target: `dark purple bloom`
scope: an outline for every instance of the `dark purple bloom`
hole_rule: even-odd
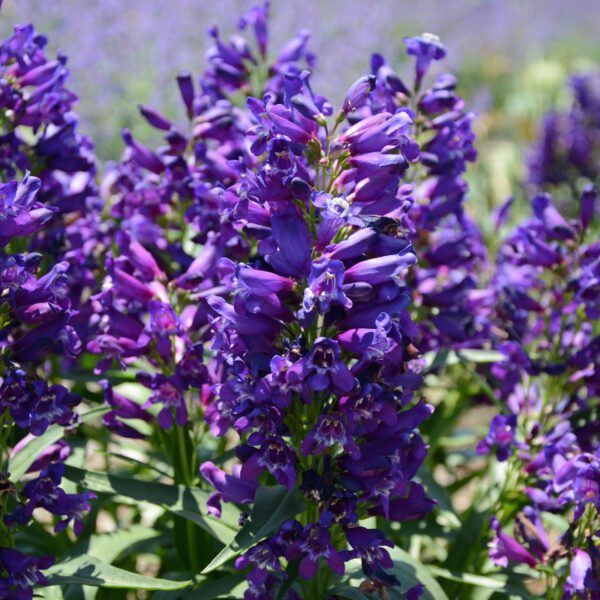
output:
[[[548,194],[540,194],[535,197],[532,202],[533,211],[536,218],[541,221],[547,235],[551,238],[564,240],[565,239],[571,239],[575,236],[573,230],[555,207],[554,207]]]
[[[446,55],[445,49],[436,35],[425,33],[417,37],[405,37],[404,40],[406,48],[408,54],[416,57],[416,69],[415,88],[419,89],[423,78],[429,68],[431,62],[443,59]]]
[[[314,524],[306,526],[299,540],[293,543],[287,550],[285,555],[288,560],[293,560],[302,556],[299,567],[300,575],[305,579],[311,579],[317,575],[320,559],[325,559],[330,569],[335,573],[342,576],[344,572],[344,561],[340,554],[331,543],[331,537],[329,531],[318,525]]]
[[[309,386],[307,390],[322,391],[332,387],[340,393],[351,391],[354,384],[354,379],[346,364],[341,359],[339,344],[336,341],[321,337],[316,339],[313,347],[308,355],[295,363],[288,369],[286,378],[289,384],[299,386],[305,383]]]
[[[350,88],[347,93],[343,103],[342,110],[347,114],[352,112],[364,105],[369,95],[375,87],[376,77],[371,75],[372,76],[364,76],[358,79]]]
[[[416,256],[412,252],[412,247],[408,246],[402,254],[384,256],[367,260],[360,262],[346,270],[345,277],[345,282],[356,282],[360,281],[372,285],[385,283],[397,276],[412,265],[416,264],[417,260]]]
[[[592,184],[587,184],[583,192],[581,200],[580,219],[581,225],[583,230],[586,230],[593,218],[596,207],[597,199],[597,192],[595,186]]]
[[[493,516],[489,525],[494,533],[494,537],[490,543],[490,557],[496,565],[504,567],[508,566],[509,561],[526,564],[534,568],[538,562],[530,552],[521,544],[517,540],[503,532],[497,519]]]
[[[26,555],[15,549],[5,548],[0,548],[0,594],[2,598],[20,600],[30,600],[33,596],[33,586],[47,584],[47,580],[41,571],[48,568],[54,564],[54,558],[50,556],[36,557]]]
[[[266,438],[258,450],[253,448],[243,449],[244,454],[247,450],[251,458],[245,462],[240,471],[240,477],[243,479],[252,479],[253,475],[265,470],[269,471],[281,485],[285,486],[290,491],[294,488],[297,476],[296,468],[297,456],[293,449],[280,437],[271,436]]]
[[[597,594],[600,589],[598,581],[597,572],[594,576],[592,560],[589,554],[580,548],[573,549],[573,557],[570,564],[569,574],[567,578],[565,588],[567,592],[575,596],[588,597],[593,598],[593,594]]]
[[[235,567],[240,570],[249,567],[253,567],[248,575],[248,579],[252,585],[261,585],[266,581],[269,575],[269,569],[281,572],[283,572],[280,562],[280,556],[274,552],[268,540],[260,543],[253,547],[235,561]]]
[[[173,424],[173,411],[175,411],[176,421],[179,426],[184,426],[188,418],[188,413],[185,401],[180,384],[176,377],[171,377],[160,374],[152,375],[144,373],[138,373],[138,380],[146,387],[152,390],[152,394],[142,408],[147,408],[154,404],[161,404],[162,408],[159,413],[157,419],[162,428],[169,429]]]
[[[516,431],[517,415],[513,414],[507,416],[501,415],[495,415],[492,419],[488,433],[486,437],[477,444],[477,452],[480,454],[486,454],[495,448],[497,457],[499,461],[504,461],[508,459],[512,448],[515,444],[515,435]]]
[[[352,304],[351,300],[343,293],[344,273],[344,265],[341,261],[334,259],[331,260],[326,257],[321,257],[312,263],[308,282],[310,286],[304,289],[303,304],[303,309],[308,313],[316,307],[320,313],[324,313],[328,311],[332,304],[339,304],[346,308],[350,308]]]
[[[344,418],[340,415],[327,414],[320,416],[318,421],[314,428],[303,441],[301,445],[301,450],[304,455],[313,454],[320,454],[330,449],[334,449],[336,445],[342,447],[344,451],[348,453],[351,458],[356,459],[360,459],[360,449],[349,432]]]
[[[200,472],[205,479],[218,491],[211,496],[208,505],[209,512],[219,517],[221,513],[220,501],[231,502],[238,504],[252,503],[259,484],[254,480],[245,480],[240,477],[240,470],[239,465],[234,470],[234,474],[230,475],[220,469],[213,463],[209,461],[202,464],[200,468]]]
[[[352,550],[342,552],[345,561],[351,558],[360,558],[364,574],[372,580],[383,584],[387,586],[394,586],[400,583],[394,575],[385,571],[393,567],[393,561],[385,547],[393,548],[393,543],[384,536],[382,531],[375,529],[369,529],[359,526],[347,528],[346,535]]]

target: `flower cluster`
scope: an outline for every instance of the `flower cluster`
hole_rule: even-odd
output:
[[[567,112],[552,111],[546,115],[542,124],[540,137],[532,150],[529,160],[529,177],[533,184],[550,186],[565,183],[574,184],[579,177],[594,180],[600,171],[600,73],[573,75],[570,81],[570,87],[573,99],[572,108]]]
[[[223,501],[252,505],[259,486],[276,483],[292,491],[299,489],[307,503],[305,511],[237,560],[238,568],[250,568],[247,598],[270,598],[286,576],[280,560],[298,561],[305,588],[322,594],[324,568],[341,576],[345,561],[361,557],[364,575],[377,587],[401,583],[385,570],[391,566],[385,534],[357,525],[361,518],[372,515],[399,522],[425,515],[434,506],[414,478],[427,450],[417,429],[432,409],[414,397],[420,383],[418,352],[412,343],[419,334],[407,311],[411,298],[408,276],[417,261],[411,240],[446,216],[461,222],[465,186],[460,178],[466,160],[473,160],[471,116],[462,110],[462,101],[454,96],[455,80],[438,81],[433,90],[420,94],[421,81],[431,62],[445,54],[437,38],[426,36],[406,40],[408,52],[417,56],[415,84],[411,92],[379,55],[373,58],[374,75],[362,77],[350,89],[337,113],[326,99],[312,92],[308,72],[286,73],[282,93],[247,99],[253,120],[251,158],[231,163],[238,173],[237,181],[222,193],[232,200],[231,223],[248,244],[244,260],[221,257],[215,269],[227,292],[210,295],[213,358],[208,368],[214,386],[205,414],[214,435],[223,436],[235,431],[241,440],[235,451],[240,464],[230,475],[209,461],[201,466],[201,473],[216,489],[209,508],[218,515]],[[428,141],[420,145],[414,137],[426,129]]]
[[[189,127],[187,133],[149,106],[140,106],[141,114],[152,127],[164,132],[166,145],[154,151],[136,140],[128,129],[122,132],[127,147],[123,161],[107,170],[101,191],[110,209],[109,229],[117,244],[106,252],[103,288],[92,297],[94,332],[87,344],[87,350],[102,357],[95,370],[103,373],[116,360],[123,369],[134,363],[140,370],[138,380],[153,392],[143,408],[113,391],[108,383],[106,398],[112,409],[103,419],[110,430],[128,437],[140,437],[140,433],[122,420],[129,418],[151,419],[146,409],[152,404],[160,404],[158,423],[163,427],[197,425],[208,397],[209,377],[203,362],[203,344],[210,339],[210,315],[206,297],[227,292],[216,267],[220,258],[241,259],[251,251],[234,213],[240,199],[227,188],[239,181],[240,173],[235,162],[241,160],[250,168],[257,164],[247,132],[252,127],[251,112],[236,105],[235,99],[250,93],[268,92],[282,99],[285,73],[300,73],[302,64],[313,65],[314,57],[307,49],[308,33],[302,32],[282,49],[273,65],[267,62],[267,5],[251,9],[240,22],[240,30],[251,28],[255,38],[251,44],[239,34],[224,42],[215,27],[208,31],[214,43],[208,54],[208,67],[196,85],[190,73],[183,72],[176,78]]]
[[[412,151],[419,147],[418,165],[408,177],[411,185],[405,184],[395,200],[400,202],[393,209],[394,218],[399,219],[419,253],[419,268],[413,271],[411,282],[415,290],[415,302],[420,330],[419,350],[466,346],[473,347],[489,338],[487,296],[477,291],[477,276],[488,266],[485,245],[476,224],[465,214],[464,205],[468,190],[464,175],[468,163],[476,160],[475,137],[471,127],[475,114],[465,109],[465,101],[457,94],[457,79],[450,74],[439,73],[430,87],[421,91],[423,75],[433,62],[444,58],[445,51],[435,36],[425,33],[422,37],[405,39],[408,53],[417,56],[417,74],[413,93],[381,55],[374,55],[371,62],[376,86],[362,112],[368,114],[377,114],[386,111],[393,113],[408,104],[414,112],[410,131],[416,143]]]
[[[507,359],[492,366],[493,388],[506,407],[508,413],[493,417],[488,436],[477,446],[480,453],[495,452],[499,461],[508,461],[509,471],[517,480],[513,487],[523,493],[523,504],[514,520],[515,538],[501,530],[513,516],[503,512],[492,520],[493,537],[490,554],[495,564],[506,567],[509,561],[551,569],[564,587],[565,597],[587,597],[586,593],[600,591],[597,567],[600,523],[600,451],[598,435],[597,399],[600,394],[600,333],[596,327],[600,297],[599,276],[600,245],[594,240],[586,244],[586,234],[591,234],[596,191],[590,184],[583,194],[578,222],[563,217],[547,194],[538,194],[532,201],[533,217],[516,228],[501,246],[492,285],[497,301],[496,326],[502,327],[503,339],[497,346]],[[559,545],[551,544],[545,513],[572,514],[566,529],[555,533],[561,537]]]
[[[77,97],[63,86],[67,75],[64,55],[49,61],[43,51],[47,40],[28,25],[16,27],[13,35],[0,44],[0,113],[2,125],[0,140],[0,171],[9,181],[0,185],[0,430],[1,462],[3,466],[10,448],[12,458],[25,448],[32,438],[44,434],[51,425],[73,427],[79,419],[74,409],[82,399],[62,385],[51,381],[53,368],[49,356],[61,358],[68,364],[80,353],[82,345],[77,322],[83,289],[90,286],[89,270],[80,258],[90,250],[85,245],[87,200],[93,195],[94,162],[89,141],[76,133],[77,120],[71,108]],[[63,531],[72,521],[76,535],[81,534],[83,513],[89,509],[88,501],[94,494],[67,494],[61,487],[64,461],[69,454],[68,444],[61,440],[46,448],[29,467],[28,472],[35,475],[23,484],[10,481],[10,473],[0,473],[0,597],[5,598],[32,598],[32,585],[46,581],[41,572],[53,562],[51,557],[34,558],[21,553],[15,546],[13,530],[26,527],[34,518],[34,509],[41,508],[61,518],[54,531]],[[76,216],[81,216],[81,223],[76,224]]]

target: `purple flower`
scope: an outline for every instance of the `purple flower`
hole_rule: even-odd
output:
[[[305,527],[300,538],[289,547],[285,554],[287,560],[293,560],[302,556],[299,567],[299,571],[302,578],[307,579],[311,579],[317,575],[320,559],[325,559],[330,569],[335,573],[339,575],[344,575],[344,562],[342,556],[331,543],[331,537],[329,531],[318,525],[312,524]]]
[[[496,518],[492,517],[490,523],[490,527],[494,533],[494,537],[490,543],[490,557],[495,564],[502,567],[507,567],[509,561],[526,564],[534,568],[538,562],[534,556],[521,544],[516,540],[502,531],[500,524]]]
[[[486,437],[477,444],[477,454],[488,454],[494,447],[496,450],[496,455],[499,461],[504,461],[509,458],[512,447],[516,444],[515,438],[517,419],[517,414],[512,414],[507,416],[501,415],[495,415],[492,419],[488,433]]]
[[[243,454],[248,454],[250,457],[241,468],[240,475],[241,479],[252,479],[252,475],[260,472],[266,469],[269,472],[274,476],[278,483],[286,487],[290,491],[294,488],[297,476],[296,467],[297,458],[296,454],[293,450],[281,437],[272,436],[266,438],[258,450],[250,447],[238,449]]]
[[[342,106],[343,112],[347,114],[352,112],[364,105],[367,100],[368,95],[371,93],[375,86],[376,81],[376,77],[371,75],[372,76],[364,76],[358,79],[350,88],[347,93]]]
[[[326,390],[331,386],[339,393],[347,392],[351,390],[354,384],[354,379],[346,364],[342,361],[339,345],[336,341],[325,338],[319,336],[315,342],[309,354],[292,365],[287,371],[286,380],[293,385],[300,386],[305,382],[309,385],[307,390],[321,391]]]
[[[220,516],[221,512],[220,501],[233,502],[237,504],[244,504],[251,503],[254,499],[255,494],[259,484],[253,480],[245,480],[240,477],[240,469],[239,465],[234,469],[234,473],[230,475],[217,467],[214,463],[207,461],[201,465],[200,472],[205,479],[218,491],[211,496],[208,505],[209,511],[216,516]]]
[[[329,449],[333,449],[337,445],[341,446],[345,452],[347,452],[352,459],[360,459],[360,449],[348,431],[344,418],[340,415],[327,414],[320,416],[317,423],[314,428],[303,441],[300,448],[302,452],[305,456],[311,454],[320,454]]]
[[[582,194],[581,200],[580,217],[581,227],[585,232],[593,218],[596,206],[597,198],[597,192],[595,186],[592,184],[587,184]]]
[[[47,585],[47,580],[41,571],[48,568],[54,564],[54,558],[50,556],[36,557],[26,555],[15,549],[5,548],[0,548],[0,594],[6,599],[30,600],[33,596],[33,585]],[[2,575],[3,571],[7,575]]]
[[[5,516],[4,520],[7,525],[12,526],[16,524],[26,524],[32,518],[33,512],[36,508],[42,508],[55,515],[63,517],[55,526],[55,531],[60,532],[67,528],[72,520],[75,535],[79,536],[83,531],[83,515],[90,510],[89,500],[95,498],[95,494],[88,492],[80,494],[67,494],[59,487],[65,467],[62,463],[55,463],[42,470],[38,477],[28,482],[22,490],[21,494],[28,503],[18,505],[14,512]]]
[[[417,37],[405,37],[404,41],[406,48],[408,54],[416,57],[416,69],[415,88],[419,89],[423,78],[429,68],[432,61],[438,61],[444,58],[446,54],[445,50],[437,36],[427,33]]]
[[[573,557],[570,564],[569,573],[566,581],[565,590],[570,594],[584,597],[588,595],[593,598],[592,593],[598,593],[600,586],[597,580],[597,576],[594,576],[593,571],[592,559],[588,553],[576,547],[573,551]]]
[[[175,411],[176,421],[179,426],[183,426],[187,423],[188,417],[188,413],[180,382],[173,376],[169,377],[161,374],[150,375],[146,373],[138,373],[138,381],[153,391],[147,402],[141,407],[145,409],[154,404],[162,404],[162,408],[159,413],[157,419],[159,424],[166,429],[170,429],[173,424],[173,411]]]
[[[312,263],[311,269],[308,281],[309,285],[304,291],[303,302],[303,308],[306,313],[310,313],[316,306],[318,312],[323,313],[328,312],[332,304],[339,304],[346,308],[350,308],[352,304],[351,300],[343,293],[344,273],[344,265],[341,261],[334,259],[331,260],[323,256]]]
[[[283,572],[280,562],[278,553],[276,554],[268,541],[260,543],[253,547],[235,561],[235,567],[239,570],[252,567],[248,575],[248,579],[252,585],[261,585],[267,580],[269,573],[268,569]]]
[[[393,548],[393,543],[384,536],[382,531],[375,529],[369,529],[359,526],[347,528],[346,534],[348,541],[353,550],[342,552],[345,561],[354,558],[360,558],[364,574],[372,580],[388,586],[393,586],[401,584],[396,577],[384,570],[393,568],[393,561],[385,547]]]
[[[373,285],[385,283],[391,278],[396,277],[410,266],[417,262],[416,256],[409,249],[400,255],[391,255],[370,259],[360,262],[346,270],[345,280],[348,282],[356,282],[360,281]]]

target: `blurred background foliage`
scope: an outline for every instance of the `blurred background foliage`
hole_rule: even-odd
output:
[[[480,159],[470,171],[471,193],[470,210],[486,230],[488,241],[493,242],[490,221],[484,217],[510,194],[522,198],[527,150],[535,137],[543,114],[552,107],[567,107],[571,100],[566,82],[570,73],[594,70],[600,61],[600,3],[596,0],[396,0],[272,0],[272,48],[277,48],[300,28],[312,30],[312,48],[319,57],[313,82],[316,90],[338,103],[349,85],[369,68],[369,55],[380,51],[402,72],[399,62],[403,53],[402,36],[429,32],[439,34],[449,53],[444,65],[459,77],[459,92],[479,115],[476,127]],[[15,24],[33,20],[38,30],[48,34],[51,53],[61,48],[69,57],[72,87],[79,95],[83,131],[93,136],[100,159],[118,159],[123,148],[120,132],[123,127],[132,128],[139,140],[152,144],[160,143],[154,131],[144,124],[137,111],[138,103],[150,104],[176,121],[184,119],[173,78],[183,69],[199,74],[204,61],[208,26],[217,23],[225,35],[235,30],[236,15],[243,14],[253,0],[5,0],[0,28],[5,37]]]

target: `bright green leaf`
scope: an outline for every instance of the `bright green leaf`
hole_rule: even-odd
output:
[[[144,481],[97,472],[83,470],[66,465],[65,472],[65,477],[86,489],[94,492],[111,494],[139,502],[142,501],[161,506],[172,513],[194,522],[218,540],[226,544],[232,541],[238,529],[237,523],[233,518],[234,509],[228,508],[228,518],[224,518],[225,512],[221,519],[217,519],[207,514],[206,505],[209,493],[197,488],[191,488],[180,485],[170,485],[157,482]]]
[[[433,371],[445,366],[455,365],[461,363],[493,363],[506,360],[506,356],[498,351],[481,349],[462,349],[458,351],[451,351],[445,350],[428,352],[424,356],[426,371]]]
[[[63,586],[71,584],[113,588],[156,590],[175,590],[184,588],[190,585],[191,581],[175,581],[150,577],[141,575],[115,567],[93,556],[84,555],[57,564],[45,571],[49,584]]]
[[[27,471],[44,449],[63,438],[65,428],[58,425],[53,425],[47,429],[44,434],[31,440],[27,445],[10,460],[9,467],[11,478],[15,481],[19,480]],[[103,406],[91,410],[81,416],[80,421],[85,422],[101,416],[108,412],[111,408]]]
[[[235,539],[224,548],[202,572],[207,573],[213,571],[233,558],[238,556],[259,542],[270,534],[284,522],[304,510],[305,506],[304,502],[297,491],[289,492],[281,486],[272,486],[268,487],[262,487],[257,491],[255,503],[248,521],[235,537]]]

